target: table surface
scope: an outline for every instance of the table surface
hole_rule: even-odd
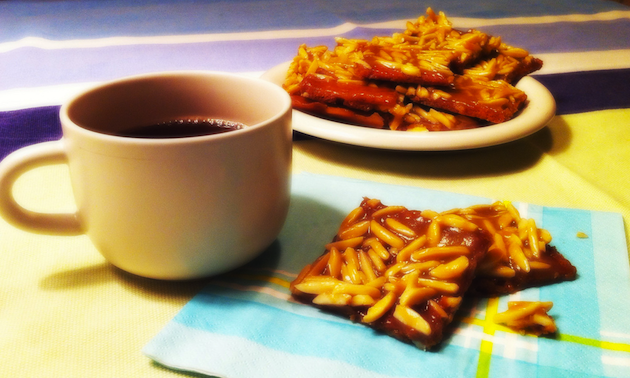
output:
[[[454,0],[439,2],[456,27],[481,29],[544,59],[545,67],[534,76],[549,88],[558,103],[558,114],[545,128],[521,140],[494,147],[462,151],[422,152],[391,151],[351,146],[295,134],[293,170],[432,189],[544,205],[621,213],[629,231],[630,211],[630,65],[630,8],[612,1],[540,1],[536,2],[485,0],[478,2]],[[38,134],[22,116],[20,131],[10,124],[14,116],[50,114],[72,94],[95,83],[135,74],[172,70],[202,70],[227,71],[256,76],[294,56],[300,43],[333,45],[335,36],[367,38],[404,27],[405,20],[412,20],[424,14],[427,5],[411,1],[347,1],[301,0],[289,2],[275,0],[209,1],[145,1],[130,3],[122,1],[0,1],[0,122],[0,142],[5,150],[15,136]],[[207,282],[160,282],[132,276],[107,264],[85,236],[61,237],[30,234],[0,221],[0,376],[99,376],[170,377],[184,375],[156,365],[139,352],[143,347]],[[66,166],[51,166],[31,171],[19,180],[15,189],[18,200],[33,208],[48,211],[67,211],[74,208]]]

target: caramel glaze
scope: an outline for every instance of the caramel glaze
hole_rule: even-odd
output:
[[[341,107],[334,106],[330,106],[321,102],[310,100],[301,96],[297,96],[291,96],[293,108],[315,116],[322,117],[333,120],[345,122],[350,124],[359,125],[372,128],[382,129],[385,125],[385,121],[382,115],[376,112],[372,113],[366,112],[362,112]]]
[[[380,63],[373,57],[366,57],[365,60],[370,66],[369,68],[357,65],[357,72],[358,76],[364,79],[380,80],[397,83],[410,83],[426,85],[443,86],[451,84],[454,79],[453,72],[448,72],[444,73],[436,71],[422,70],[419,75],[409,75],[404,73],[398,69],[388,67]]]
[[[370,112],[378,110],[385,110],[394,107],[398,100],[398,93],[393,89],[385,87],[379,87],[367,85],[360,83],[346,83],[327,78],[323,78],[316,75],[307,75],[302,81],[300,85],[300,95],[314,101],[320,101],[330,105],[343,106],[353,109],[366,112]]]

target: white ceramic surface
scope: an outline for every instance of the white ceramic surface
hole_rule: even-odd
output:
[[[162,279],[190,279],[221,273],[248,262],[275,240],[285,220],[290,198],[291,128],[290,98],[282,89],[263,80],[212,72],[175,72],[133,77],[115,81],[82,93],[63,106],[60,111],[63,133],[62,140],[33,145],[15,152],[0,162],[0,212],[6,220],[21,228],[35,232],[72,235],[85,233],[108,261],[122,269],[141,276]],[[12,185],[23,172],[43,165],[67,162],[78,210],[76,214],[41,214],[30,211],[15,202],[12,193]],[[145,125],[192,115],[201,115],[246,123],[247,128],[216,135],[165,139],[144,139],[113,136],[103,133],[120,127]]]
[[[523,110],[514,118],[507,122],[475,129],[438,132],[406,132],[376,129],[350,125],[321,118],[295,110],[293,112],[293,128],[298,131],[309,135],[324,139],[347,144],[383,149],[420,151],[460,150],[484,147],[506,143],[525,137],[543,128],[554,117],[556,108],[555,100],[547,88],[531,77],[525,77],[519,81],[517,87],[527,94],[528,100]],[[283,83],[290,62],[285,62],[271,69],[262,75],[262,78],[278,85]]]

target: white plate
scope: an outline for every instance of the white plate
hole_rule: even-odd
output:
[[[554,117],[556,108],[555,100],[549,91],[541,83],[530,77],[523,77],[516,86],[527,94],[528,98],[525,106],[519,114],[511,120],[506,122],[474,129],[450,131],[430,132],[408,132],[366,128],[328,120],[307,114],[297,110],[293,110],[293,129],[309,135],[324,139],[347,144],[383,149],[421,151],[459,150],[485,147],[505,143],[525,137],[541,129]],[[283,84],[290,62],[285,62],[271,69],[263,74],[262,78],[278,85]]]

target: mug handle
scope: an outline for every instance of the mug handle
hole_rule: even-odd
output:
[[[84,233],[77,213],[69,213],[51,214],[35,212],[24,208],[16,202],[12,191],[14,184],[21,175],[30,170],[41,166],[57,164],[67,164],[68,160],[64,147],[63,140],[45,142],[25,147],[14,152],[6,157],[0,164],[0,213],[5,220],[17,227],[32,232],[57,235],[79,235]]]

